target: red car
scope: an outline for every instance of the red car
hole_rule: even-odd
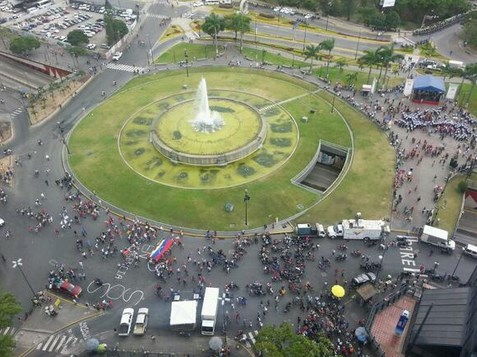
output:
[[[82,291],[82,289],[80,286],[74,285],[71,283],[67,281],[64,281],[60,284],[59,289],[59,290],[75,298],[78,298]]]

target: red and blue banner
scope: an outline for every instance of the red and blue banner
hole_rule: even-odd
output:
[[[165,239],[161,241],[151,253],[149,258],[155,262],[158,262],[171,247],[174,243],[172,239]]]

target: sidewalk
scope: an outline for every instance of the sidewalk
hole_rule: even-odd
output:
[[[407,295],[406,294],[393,304],[376,314],[371,328],[371,332],[377,342],[387,357],[404,357],[404,352],[403,352],[405,337],[409,330],[409,322],[402,336],[395,335],[395,328],[403,310],[408,310],[411,317],[417,303],[416,299]]]
[[[30,314],[23,323],[14,337],[16,341],[17,345],[15,349],[15,356],[21,356],[26,354],[52,335],[70,327],[82,321],[94,318],[103,314],[102,313],[80,304],[75,304],[70,301],[57,296],[46,291],[45,296],[51,297],[51,304],[54,305],[59,302],[59,307],[54,309],[59,313],[54,317],[48,316],[45,312],[46,303],[43,303],[42,306],[34,307]]]

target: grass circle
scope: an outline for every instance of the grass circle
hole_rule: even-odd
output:
[[[240,230],[244,227],[244,189],[248,190],[250,198],[248,202],[248,229],[298,214],[314,206],[321,196],[292,183],[293,179],[309,166],[315,159],[320,140],[351,148],[351,140],[347,126],[336,109],[332,114],[329,104],[313,86],[299,79],[278,73],[238,68],[201,68],[190,72],[190,78],[181,71],[170,71],[134,78],[116,94],[89,113],[76,125],[69,138],[68,164],[78,181],[104,201],[142,217],[176,226],[223,230]],[[183,88],[195,88],[202,77],[207,79],[210,97],[220,97],[244,102],[258,110],[268,124],[266,147],[246,159],[235,162],[220,170],[216,167],[200,167],[193,171],[185,165],[177,165],[158,153],[149,141],[150,126],[159,113],[178,103],[193,99],[195,93]],[[392,181],[393,163],[389,161],[388,145],[384,137],[365,119],[350,109],[346,116],[357,135],[355,139],[359,146],[355,160],[366,163],[364,167],[352,169],[342,185],[346,189],[334,199],[327,199],[324,203],[325,210],[310,210],[311,220],[319,220],[324,223],[344,217],[340,206],[345,205],[349,212],[360,210],[367,214],[368,206],[380,211],[388,202],[370,204],[363,208],[363,199],[386,196]],[[364,196],[365,188],[358,183],[363,182],[374,189]],[[307,115],[308,121],[294,120]],[[226,210],[231,204],[234,210]],[[370,217],[380,217],[371,213]]]

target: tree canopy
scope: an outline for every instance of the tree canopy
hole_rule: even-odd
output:
[[[78,46],[82,44],[87,44],[89,43],[89,39],[85,33],[81,30],[72,30],[74,31],[70,31],[67,35],[67,39],[69,43],[73,46]]]
[[[21,36],[15,38],[11,40],[10,45],[10,49],[13,53],[18,54],[26,54],[32,51],[32,50],[40,48],[41,44],[39,40],[32,36]]]
[[[203,31],[213,38],[215,45],[217,42],[217,37],[219,33],[225,29],[225,18],[221,17],[214,13],[213,13],[208,16],[205,17],[205,20],[201,27],[202,31]]]
[[[290,323],[283,322],[280,326],[276,327],[270,326],[266,326],[262,328],[257,336],[256,348],[265,357],[286,357],[290,356],[297,357],[329,357],[334,356],[333,347],[331,341],[323,337],[319,337],[317,341],[309,339],[305,336],[295,334]]]
[[[112,45],[116,43],[124,36],[129,32],[127,25],[123,20],[117,19],[110,14],[105,13],[104,18],[106,34],[107,41],[108,45]]]
[[[11,326],[13,317],[22,311],[22,309],[20,305],[14,296],[10,293],[4,293],[0,292],[0,329]],[[15,346],[15,341],[11,335],[0,335],[0,356],[5,357],[13,357],[13,349]]]

